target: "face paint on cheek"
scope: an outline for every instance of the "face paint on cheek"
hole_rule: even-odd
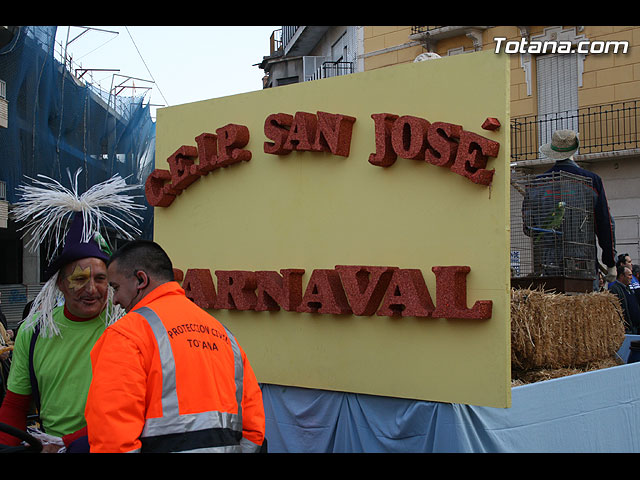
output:
[[[91,267],[89,266],[83,269],[78,265],[76,265],[74,270],[69,276],[65,277],[68,282],[68,288],[71,290],[76,290],[80,289],[85,286],[88,282],[91,276]]]

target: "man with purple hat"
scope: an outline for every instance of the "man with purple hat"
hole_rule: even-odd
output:
[[[110,251],[107,243],[99,232],[103,223],[113,227],[127,238],[133,238],[127,229],[140,233],[133,225],[102,211],[106,207],[114,208],[135,220],[140,217],[131,211],[142,207],[134,204],[131,197],[121,194],[137,186],[129,186],[118,176],[93,187],[82,195],[77,194],[77,171],[74,191],[66,190],[56,180],[51,184],[36,181],[41,187],[24,187],[23,202],[16,206],[16,219],[26,221],[25,228],[32,238],[31,248],[35,248],[46,238],[50,238],[54,245],[60,245],[64,234],[64,246],[61,253],[52,260],[45,272],[46,282],[33,304],[29,316],[21,326],[15,341],[10,375],[7,384],[7,394],[0,410],[0,421],[23,431],[27,429],[26,418],[33,401],[39,416],[39,429],[29,429],[29,433],[40,439],[46,452],[69,451],[83,451],[87,447],[84,411],[88,389],[91,381],[90,350],[107,327],[125,313],[111,301],[113,294],[108,285],[106,263],[110,257]],[[0,433],[0,444],[19,445],[19,440],[12,435]],[[67,232],[60,225],[71,222]]]

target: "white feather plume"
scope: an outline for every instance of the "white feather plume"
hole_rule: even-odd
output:
[[[23,324],[23,328],[33,329],[36,324],[40,323],[41,334],[46,337],[50,337],[54,335],[60,335],[59,329],[53,318],[53,309],[58,306],[64,304],[64,297],[62,293],[58,288],[56,284],[58,277],[57,271],[44,285],[35,299],[34,299],[27,317]]]
[[[110,227],[128,239],[133,239],[133,234],[139,235],[140,231],[134,224],[143,218],[134,211],[146,207],[134,203],[135,196],[128,195],[127,192],[140,188],[140,185],[128,185],[122,177],[116,175],[105,181],[95,185],[82,194],[78,195],[78,177],[82,169],[78,169],[73,180],[69,172],[72,188],[68,189],[55,180],[39,174],[40,180],[29,178],[34,185],[21,185],[16,188],[21,198],[14,208],[15,220],[25,223],[23,237],[30,235],[27,246],[32,252],[52,233],[50,240],[53,245],[62,245],[69,221],[75,212],[82,212],[83,222],[82,242],[87,242],[103,227]],[[114,209],[117,215],[103,209]]]

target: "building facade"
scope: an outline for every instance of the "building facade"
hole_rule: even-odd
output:
[[[603,180],[611,213],[615,220],[617,251],[631,255],[633,263],[640,263],[640,26],[287,26],[273,34],[270,53],[259,66],[265,70],[264,88],[323,78],[327,76],[367,71],[405,63],[488,50],[510,56],[511,156],[512,168],[514,172],[538,173],[548,169],[552,163],[538,154],[539,146],[550,141],[553,130],[572,129],[579,132],[581,147],[574,159],[579,165],[599,175]],[[568,48],[578,51],[567,55]],[[311,75],[312,65],[318,73]]]

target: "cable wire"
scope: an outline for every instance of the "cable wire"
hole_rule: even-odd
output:
[[[170,106],[169,102],[167,101],[162,92],[160,88],[154,78],[149,69],[136,44],[127,26],[124,27],[127,31],[130,37],[132,42],[138,53],[142,61],[146,68],[148,73],[156,86],[158,86],[158,90],[168,107],[169,106]]]

